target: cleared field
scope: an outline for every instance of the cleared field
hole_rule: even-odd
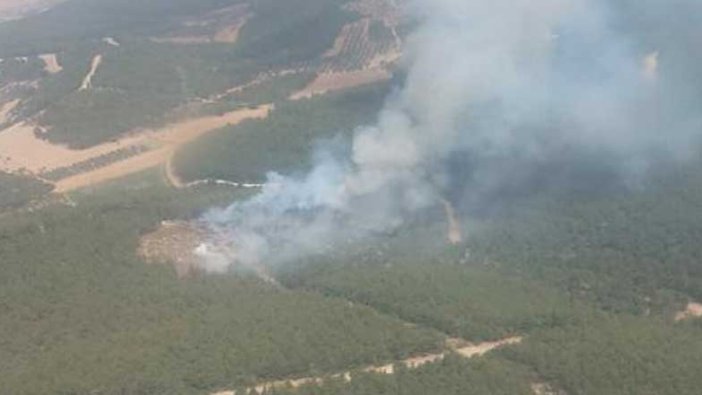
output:
[[[333,73],[324,73],[320,74],[307,86],[303,89],[291,95],[290,100],[296,100],[305,99],[339,90],[343,90],[384,81],[388,80],[393,76],[390,72],[383,68],[372,68],[363,70]]]
[[[59,180],[55,184],[57,192],[64,192],[134,173],[166,162],[174,150],[211,130],[238,123],[245,119],[266,117],[271,107],[266,105],[255,108],[232,111],[221,116],[210,116],[188,120],[167,126],[158,130],[138,132],[122,139],[83,150],[73,150],[59,145],[55,145],[35,136],[34,126],[27,124],[18,124],[0,133],[0,170],[11,172],[25,171],[37,175],[82,164],[93,159],[133,147],[152,147],[152,149],[120,161]]]
[[[156,166],[165,164],[178,148],[210,131],[230,125],[235,125],[246,119],[259,119],[267,117],[271,106],[264,105],[254,109],[237,110],[220,116],[205,117],[183,122],[158,131],[148,137],[148,143],[158,144],[159,148],[114,164],[59,181],[55,184],[57,192],[66,192],[138,172]]]

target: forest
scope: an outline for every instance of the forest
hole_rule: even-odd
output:
[[[155,183],[161,175],[155,171],[73,196],[76,207],[55,205],[33,213],[20,213],[4,216],[0,226],[0,350],[0,386],[7,395],[50,393],[85,394],[195,394],[217,389],[251,384],[263,379],[327,372],[402,358],[414,353],[440,349],[444,336],[432,329],[407,327],[402,320],[380,314],[370,308],[308,292],[279,289],[253,278],[233,276],[201,276],[186,281],[178,279],[171,267],[147,265],[136,256],[138,236],[156,227],[161,220],[192,217],[205,208],[245,195],[229,189],[213,188],[180,192]]]
[[[372,122],[388,91],[389,85],[382,84],[358,88],[340,93],[335,93],[321,97],[290,102],[280,102],[265,121],[249,121],[208,134],[179,152],[175,162],[178,172],[187,180],[211,178],[226,179],[239,182],[263,182],[269,171],[284,171],[290,173],[303,172],[311,167],[315,149],[325,141],[330,142],[335,138],[348,139],[357,127]]]
[[[23,207],[32,201],[40,198],[51,192],[52,188],[51,186],[32,177],[23,175],[0,172],[0,212],[11,209]]]
[[[13,80],[38,81],[38,89],[17,110],[24,119],[39,114],[39,123],[47,130],[41,137],[79,150],[118,138],[126,132],[139,127],[161,126],[172,113],[187,112],[186,105],[208,100],[211,96],[248,82],[265,73],[300,68],[296,63],[314,61],[332,45],[342,26],[358,16],[341,8],[342,0],[248,1],[253,17],[244,25],[236,43],[201,43],[194,45],[154,42],[151,36],[176,29],[186,16],[198,15],[226,6],[244,2],[233,0],[209,0],[205,2],[181,0],[176,4],[170,1],[152,0],[138,6],[123,0],[111,0],[96,2],[73,0],[39,15],[0,26],[0,58],[5,50],[13,53],[15,47],[25,48],[23,55],[29,55],[29,62],[17,62],[10,59],[2,66],[0,78]],[[300,74],[295,81],[290,77],[262,86],[258,94],[249,90],[248,98],[279,97],[311,77],[302,69]],[[56,53],[63,71],[48,76],[42,69],[43,63],[35,56],[41,53]],[[104,57],[94,76],[91,89],[79,90],[80,83],[90,68],[91,61],[98,53]],[[119,47],[102,42],[103,37],[118,37]],[[16,44],[11,37],[22,37]],[[31,43],[26,43],[26,37],[32,37]],[[225,104],[219,104],[219,108],[230,107]]]
[[[257,191],[211,185],[177,189],[166,184],[160,168],[68,194],[51,196],[51,185],[25,175],[0,173],[0,393],[11,395],[59,394],[68,395],[204,395],[283,379],[326,377],[322,384],[268,390],[267,395],[383,394],[696,395],[702,387],[702,318],[679,320],[675,316],[691,302],[702,302],[702,158],[684,164],[661,161],[637,179],[611,178],[606,165],[589,156],[566,162],[589,166],[586,173],[549,164],[549,177],[496,194],[480,207],[457,191],[444,191],[459,215],[464,240],[453,246],[446,241],[447,219],[441,206],[414,215],[396,229],[329,246],[326,251],[281,266],[266,267],[279,283],[268,283],[249,273],[205,274],[180,279],[171,265],[147,263],[137,252],[140,238],[159,228],[165,221],[198,219],[209,210],[251,197]],[[0,81],[37,81],[36,92],[17,109],[22,117],[35,117],[51,141],[80,149],[117,138],[135,127],[156,127],[180,116],[215,114],[263,103],[275,103],[271,116],[211,132],[176,154],[174,166],[185,181],[212,178],[261,183],[271,170],[295,176],[309,170],[320,147],[343,152],[356,128],[372,123],[398,80],[296,101],[286,99],[315,76],[303,67],[314,63],[332,44],[342,25],[359,17],[342,9],[343,0],[120,0],[75,0],[24,20],[0,24]],[[186,18],[245,1],[253,12],[236,42],[178,45],[149,39],[176,30]],[[470,360],[450,351],[450,341],[478,343],[515,336],[523,340]],[[140,152],[144,146],[117,151],[41,175],[47,179],[57,179]],[[400,363],[405,358],[446,352],[446,359],[414,369]],[[96,53],[104,56],[90,90],[77,90]],[[56,52],[63,71],[49,75],[35,54]],[[369,24],[371,39],[386,43],[393,34],[380,22]],[[366,366],[395,363],[395,375],[368,373]],[[666,34],[651,28],[650,42],[635,45],[653,45]],[[259,83],[219,96],[223,91],[258,78]],[[120,41],[119,47],[100,41],[108,35]],[[286,67],[300,68],[299,73],[275,74]],[[351,370],[351,383],[334,375]],[[639,15],[642,29],[656,25]]]

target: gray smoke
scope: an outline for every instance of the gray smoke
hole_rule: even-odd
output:
[[[702,65],[702,47],[696,42],[702,35],[702,4],[695,0],[668,1],[540,0],[414,0],[407,7],[420,26],[409,38],[406,50],[407,77],[403,87],[388,99],[376,125],[360,128],[355,133],[350,157],[339,156],[334,149],[318,151],[314,170],[300,179],[271,174],[261,193],[249,200],[207,213],[206,220],[235,246],[239,263],[280,263],[324,250],[339,242],[356,241],[398,228],[414,214],[436,206],[448,195],[477,206],[501,192],[554,182],[590,177],[587,171],[573,171],[579,162],[634,183],[660,157],[684,160],[693,153],[701,123],[699,112],[702,82],[697,75]]]

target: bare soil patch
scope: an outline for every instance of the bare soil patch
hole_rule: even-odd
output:
[[[244,270],[256,276],[267,283],[278,287],[282,287],[268,272],[264,265],[243,263],[237,260],[237,252],[227,236],[217,232],[208,227],[203,223],[195,221],[164,221],[158,229],[141,237],[137,254],[148,263],[155,264],[172,264],[180,278],[185,279],[197,273],[224,273],[232,268]]]
[[[682,311],[677,313],[675,317],[675,321],[682,321],[688,319],[698,318],[702,317],[702,304],[693,302],[690,302],[686,307],[686,309]]]
[[[61,72],[63,68],[58,61],[56,54],[43,54],[38,57],[45,63],[44,70],[51,74],[55,74]]]
[[[391,73],[384,69],[377,68],[372,69],[335,73],[329,73],[319,74],[306,88],[291,95],[290,100],[296,100],[305,99],[335,91],[342,90],[383,81],[388,80],[392,77]]]
[[[536,395],[568,395],[564,391],[555,389],[550,384],[544,383],[533,383],[531,386],[532,392]]]
[[[73,150],[61,145],[55,145],[37,137],[34,132],[35,126],[28,123],[20,123],[0,132],[0,170],[15,172],[22,170],[36,174],[71,165],[106,154],[115,150],[137,144],[142,140],[138,137],[131,137],[83,150]]]
[[[194,273],[197,267],[199,258],[195,253],[196,248],[202,243],[205,238],[205,231],[188,222],[176,221],[164,221],[157,230],[142,237],[139,244],[138,255],[142,257],[147,262],[153,264],[172,264],[180,278],[186,277]]]
[[[89,71],[83,80],[80,86],[79,90],[83,91],[92,88],[92,80],[103,60],[103,54],[99,54],[94,56],[91,62],[91,66]]]

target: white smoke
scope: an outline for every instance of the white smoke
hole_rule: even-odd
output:
[[[247,201],[209,212],[205,218],[236,247],[238,262],[282,262],[331,248],[339,241],[358,240],[397,228],[412,214],[441,203],[443,194],[462,183],[466,200],[478,201],[516,180],[526,179],[557,157],[561,159],[574,148],[616,160],[618,171],[625,175],[644,173],[652,151],[664,152],[678,158],[687,155],[701,127],[697,111],[680,103],[699,102],[695,89],[679,90],[680,76],[664,79],[666,50],[676,55],[670,66],[690,63],[673,38],[661,41],[652,36],[646,24],[675,24],[674,18],[630,21],[621,16],[637,4],[616,8],[601,0],[414,0],[407,7],[421,25],[409,39],[406,50],[407,78],[403,88],[388,100],[377,124],[356,131],[349,159],[329,152],[318,152],[315,169],[300,179],[271,174],[261,193]],[[469,158],[470,165],[456,173],[449,163],[456,157]],[[648,16],[660,5],[650,2],[640,5]],[[690,1],[681,2],[702,16],[702,6]],[[681,36],[691,32],[678,29]]]

